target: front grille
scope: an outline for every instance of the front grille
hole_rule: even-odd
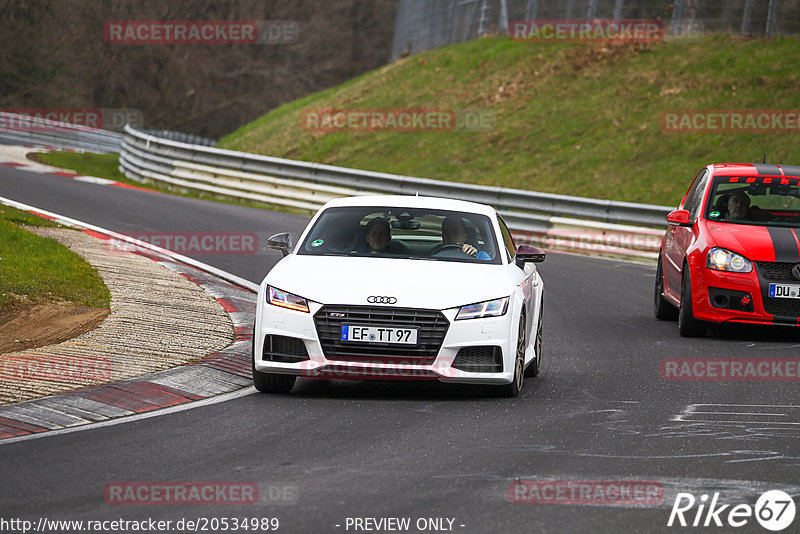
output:
[[[800,282],[792,276],[792,269],[797,263],[789,263],[767,262],[758,261],[755,262],[758,273],[766,280],[772,282],[792,282],[796,283]]]
[[[798,284],[800,281],[792,276],[792,269],[798,263],[776,262],[765,262],[759,261],[755,263],[757,271],[762,282],[762,296],[765,312],[776,317],[795,318],[800,317],[800,299],[780,298],[768,297],[768,283],[787,283]]]
[[[776,316],[791,317],[793,318],[800,317],[800,299],[782,298],[776,298],[766,297],[764,300],[764,306],[766,313]]]
[[[751,295],[745,292],[711,287],[708,290],[710,305],[717,308],[737,311],[750,312],[754,311],[753,303]]]
[[[308,360],[309,358],[304,342],[299,339],[285,336],[271,335],[267,335],[264,340],[263,351],[263,360],[276,362],[291,363]]]
[[[477,346],[475,347],[465,347],[460,349],[451,367],[464,371],[473,372],[495,373],[503,372],[502,349],[498,346]]]
[[[363,362],[368,361],[378,361],[387,363],[431,364],[435,360],[450,324],[439,310],[369,306],[325,305],[315,314],[314,321],[325,357],[330,360]],[[357,343],[341,341],[341,327],[346,324],[351,325],[386,326],[398,328],[418,328],[417,345],[413,346],[381,343]]]

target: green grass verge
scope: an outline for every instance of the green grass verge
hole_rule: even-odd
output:
[[[129,182],[125,176],[118,170],[118,160],[119,158],[117,154],[104,154],[69,152],[45,152],[41,153],[35,153],[35,158],[39,161],[46,164],[66,169],[72,170],[82,175],[98,177],[124,182]]]
[[[16,209],[0,205],[0,312],[9,307],[24,302],[68,301],[80,305],[109,308],[110,293],[97,272],[81,257],[55,241],[35,235],[19,227],[20,224],[40,226],[58,226],[46,220]]]
[[[103,178],[131,185],[168,193],[176,193],[177,191],[164,185],[150,182],[145,184],[129,179],[118,170],[119,154],[104,154],[63,151],[61,152],[44,152],[34,153],[30,156],[39,162],[75,172],[82,175]]]
[[[503,37],[486,38],[426,52],[398,61],[339,86],[282,106],[221,139],[219,147],[275,156],[406,175],[590,197],[677,206],[695,173],[707,163],[760,161],[766,152],[768,162],[800,163],[800,133],[666,133],[661,126],[662,112],[676,110],[800,109],[800,88],[796,58],[800,56],[800,40],[789,38],[766,40],[727,35],[711,35],[696,40],[657,43],[652,45],[538,44],[515,42]],[[374,109],[391,108],[471,109],[493,111],[497,121],[493,130],[486,132],[317,132],[301,128],[302,112],[322,108]]]

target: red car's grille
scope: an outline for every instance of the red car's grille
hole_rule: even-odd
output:
[[[792,274],[792,270],[796,263],[776,262],[768,262],[758,261],[753,263],[755,263],[757,271],[762,281],[769,283],[789,283],[800,284],[800,280],[796,279]],[[762,290],[764,308],[766,313],[774,316],[795,318],[800,317],[800,299],[778,298],[773,298],[766,296],[767,289],[765,283]]]
[[[796,263],[761,262],[761,261],[755,262],[758,273],[766,280],[772,282],[789,282],[800,283],[800,281],[792,276],[792,270]]]
[[[766,297],[764,300],[764,306],[766,313],[776,316],[789,317],[800,317],[800,299],[778,298],[774,298]]]

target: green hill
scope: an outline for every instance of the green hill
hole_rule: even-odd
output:
[[[220,140],[220,147],[275,156],[407,175],[600,198],[676,206],[698,169],[709,162],[760,161],[766,152],[768,162],[800,163],[800,128],[790,132],[763,132],[667,133],[661,126],[662,113],[677,110],[800,110],[800,82],[798,78],[799,40],[790,38],[767,40],[714,34],[697,40],[639,44],[530,44],[493,36],[408,57],[335,87],[278,108]],[[428,131],[423,132],[315,131],[301,127],[303,112],[323,108],[370,109],[413,108],[490,111],[496,119],[493,130],[482,132]]]

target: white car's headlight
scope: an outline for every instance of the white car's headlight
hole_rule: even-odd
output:
[[[751,262],[741,255],[722,248],[715,247],[710,250],[707,255],[707,267],[716,270],[743,273],[751,272],[753,268]]]
[[[309,313],[308,301],[304,298],[287,292],[268,285],[267,290],[266,299],[269,304],[289,309]]]
[[[455,319],[456,320],[461,320],[479,318],[502,316],[507,312],[509,300],[509,297],[506,297],[464,306],[461,307]]]

